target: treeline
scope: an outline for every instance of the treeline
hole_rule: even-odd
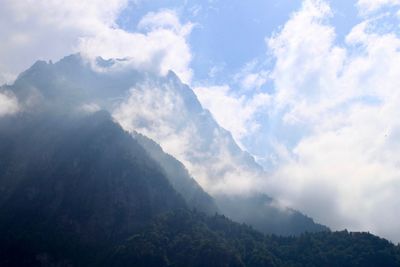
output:
[[[332,232],[307,233],[297,237],[291,237],[265,236],[245,225],[232,222],[224,216],[218,215],[209,217],[197,212],[191,212],[182,210],[161,216],[144,231],[129,238],[126,243],[116,248],[109,256],[106,262],[109,266],[213,266],[281,266],[306,267],[319,266],[340,267],[353,266],[374,267],[383,266],[387,267],[400,266],[400,248],[385,240],[368,233],[354,233],[346,231]]]

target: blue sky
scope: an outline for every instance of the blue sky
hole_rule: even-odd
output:
[[[209,70],[216,66],[223,67],[225,71],[224,75],[238,71],[243,65],[254,58],[265,56],[265,47],[264,38],[269,35],[287,20],[290,14],[299,7],[301,1],[270,1],[237,1],[142,1],[138,3],[132,3],[130,8],[126,9],[119,18],[119,25],[127,30],[137,30],[136,26],[141,18],[149,12],[162,9],[172,9],[177,11],[182,21],[190,21],[196,24],[189,38],[190,45],[194,55],[191,65],[195,71],[196,79],[208,79]],[[219,79],[227,79],[222,77]]]
[[[190,22],[196,24],[187,39],[193,56],[190,65],[194,72],[193,85],[203,84],[228,84],[233,92],[243,90],[235,78],[247,64],[257,61],[255,68],[272,69],[274,60],[267,49],[265,39],[277,33],[294,12],[302,6],[302,0],[281,0],[223,1],[219,0],[209,1],[183,1],[169,0],[167,1],[144,1],[132,2],[119,16],[117,21],[119,26],[127,31],[140,31],[137,26],[142,17],[151,12],[167,9],[176,11],[182,23]],[[362,20],[356,6],[356,1],[329,1],[332,11],[332,15],[329,19],[336,31],[336,42],[341,43],[352,28]],[[246,136],[241,139],[242,146],[260,159],[267,156],[266,151],[270,151],[269,140],[264,137],[272,131],[276,132],[279,126],[274,123],[275,118],[269,118],[258,114],[261,129],[258,136]],[[293,135],[293,130],[281,132],[287,145],[294,145],[297,140],[296,128]],[[267,82],[259,89],[269,92],[274,90],[272,83]],[[263,167],[269,167],[270,161],[266,160]],[[254,92],[248,91],[244,95],[250,95]]]
[[[204,106],[209,108],[219,123],[230,131],[241,146],[255,156],[272,177],[269,188],[273,194],[286,198],[287,204],[301,210],[336,229],[344,228],[368,230],[398,241],[400,236],[393,215],[399,201],[398,194],[400,179],[397,173],[400,165],[397,155],[399,144],[395,141],[400,121],[396,118],[397,110],[399,65],[398,1],[363,1],[218,1],[183,5],[175,2],[163,7],[176,10],[183,24],[189,21],[196,24],[188,38],[193,57],[190,65],[193,70],[192,86]],[[195,17],[190,11],[195,5],[199,10]],[[144,13],[157,7],[151,5]]]
[[[173,0],[161,1],[140,1],[133,3],[121,13],[118,19],[119,26],[128,31],[137,31],[137,25],[141,18],[149,12],[165,9],[176,10],[182,22],[190,21],[196,24],[189,38],[190,46],[194,55],[191,65],[195,72],[196,80],[210,79],[209,72],[214,66],[221,69],[222,73],[214,78],[218,81],[227,81],[247,63],[254,59],[266,57],[266,48],[264,39],[273,34],[287,21],[292,13],[300,8],[302,0],[260,0],[242,1],[238,0],[228,1],[217,0],[211,1],[179,1]],[[360,21],[354,1],[330,1],[334,16],[332,20],[336,28],[339,41],[343,39],[353,25]]]
[[[208,79],[209,70],[213,67],[220,66],[227,70],[227,74],[238,71],[243,65],[252,60],[266,55],[264,38],[273,34],[288,20],[291,14],[300,8],[302,1],[298,0],[279,0],[224,1],[220,0],[208,1],[183,1],[170,0],[166,1],[141,1],[133,3],[121,13],[118,19],[118,25],[128,31],[137,31],[137,25],[141,18],[149,12],[165,9],[176,10],[182,21],[190,21],[197,24],[190,36],[190,45],[194,55],[191,65],[195,70],[197,79]],[[338,41],[342,41],[354,25],[361,21],[357,10],[355,1],[343,1],[329,1],[334,15],[331,19],[336,29]]]
[[[188,39],[193,56],[190,65],[194,72],[194,84],[229,84],[232,90],[241,91],[241,86],[236,81],[235,77],[243,69],[245,65],[253,61],[257,61],[255,68],[272,68],[275,59],[268,54],[265,39],[274,35],[282,27],[292,14],[301,7],[302,1],[282,0],[223,1],[219,0],[209,1],[183,1],[170,0],[166,1],[139,1],[131,4],[120,15],[118,19],[118,25],[127,31],[140,31],[137,26],[142,17],[151,12],[167,9],[176,11],[182,23],[191,22],[195,25]],[[353,26],[361,21],[358,12],[355,1],[329,1],[333,15],[329,19],[335,27],[337,36],[337,42],[342,42]],[[259,120],[265,122],[260,125],[261,129],[258,136],[248,136],[241,139],[244,148],[260,158],[267,156],[266,151],[270,151],[269,140],[265,137],[271,131],[277,131],[274,119],[258,114]],[[285,131],[280,133],[286,137],[282,139],[287,145],[295,144],[298,135],[292,131]],[[267,92],[274,90],[272,84],[267,82],[260,88]],[[270,161],[266,160],[264,166],[268,168]],[[245,92],[245,95],[251,95],[253,92]]]

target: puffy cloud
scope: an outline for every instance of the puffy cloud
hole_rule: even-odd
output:
[[[12,93],[5,91],[4,92],[0,92],[0,117],[6,115],[14,114],[15,113],[19,111],[19,109],[18,102],[16,98]]]
[[[163,75],[167,74],[169,70],[173,70],[185,83],[190,83],[192,76],[192,71],[189,66],[192,58],[190,47],[186,39],[187,35],[191,32],[192,24],[181,24],[176,13],[170,10],[166,10],[156,13],[152,12],[142,18],[138,25],[140,29],[146,30],[146,33],[132,33],[116,28],[108,28],[92,37],[81,38],[79,48],[85,55],[92,59],[101,56],[105,58],[127,58],[124,64],[132,66],[135,68]]]
[[[269,54],[275,59],[272,69],[255,67],[251,62],[236,76],[236,83],[245,90],[234,91],[228,86],[197,87],[195,91],[203,105],[209,109],[220,124],[232,132],[236,140],[246,137],[256,137],[261,133],[253,130],[264,125],[257,122],[257,116],[264,116],[270,126],[264,134],[274,159],[270,177],[264,179],[254,178],[253,182],[274,196],[284,205],[296,208],[334,229],[344,229],[370,231],[397,242],[400,241],[400,233],[397,222],[397,211],[400,204],[400,160],[398,156],[400,145],[400,79],[400,37],[385,24],[381,30],[379,20],[367,18],[351,29],[343,44],[337,44],[335,29],[328,21],[333,15],[327,1],[306,0],[299,11],[294,13],[281,29],[271,37],[266,39]],[[258,76],[271,80],[273,89],[267,96],[257,92]],[[359,1],[360,9],[376,10],[384,4],[396,4],[396,1]]]
[[[335,30],[326,20],[330,15],[329,7],[325,2],[307,0],[277,34],[268,40],[269,49],[277,61],[271,74],[275,88],[272,102],[273,114],[282,120],[281,132],[289,131],[294,126],[307,130],[301,133],[294,145],[286,145],[279,164],[268,187],[285,203],[301,210],[335,229],[347,228],[374,232],[392,240],[400,241],[400,233],[396,221],[396,211],[400,202],[400,163],[398,155],[400,147],[398,139],[400,128],[399,112],[400,98],[400,69],[398,65],[400,58],[400,39],[396,34],[375,32],[370,26],[371,21],[367,20],[354,27],[347,37],[344,45],[340,46],[335,43]],[[281,146],[287,141],[280,138]]]
[[[191,77],[191,71],[188,67],[191,59],[190,50],[185,39],[191,28],[190,24],[181,25],[175,13],[171,11],[163,11],[146,16],[139,25],[148,27],[144,33],[134,33],[123,30],[116,23],[118,17],[121,12],[133,0],[78,0],[65,1],[55,0],[41,0],[37,1],[27,0],[20,1],[4,0],[0,12],[0,33],[3,37],[0,47],[0,83],[12,81],[15,76],[39,58],[56,60],[71,53],[80,52],[91,57],[102,56],[106,58],[115,57],[130,58],[130,63],[136,67],[141,66],[146,70],[155,71],[165,75],[168,69],[172,69],[182,76],[184,80],[189,82]]]
[[[127,3],[127,0],[116,0],[106,1],[102,0],[92,1],[87,0],[77,1],[57,1],[43,0],[35,1],[27,0],[21,1],[3,0],[0,15],[0,33],[3,37],[0,46],[0,71],[3,75],[1,82],[7,81],[26,68],[39,58],[48,59],[57,59],[76,51],[79,38],[87,36],[92,36],[99,32],[111,27],[115,27],[115,20],[118,14]]]

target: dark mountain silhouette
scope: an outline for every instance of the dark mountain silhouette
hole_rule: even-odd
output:
[[[156,216],[167,211],[186,207],[184,200],[172,187],[165,176],[162,169],[132,137],[113,122],[107,112],[100,112],[83,118],[64,116],[23,115],[18,118],[2,119],[0,125],[0,188],[1,192],[0,201],[0,266],[9,266],[8,260],[16,260],[19,266],[30,266],[39,257],[53,257],[58,261],[75,262],[78,256],[80,263],[89,262],[105,249],[139,230]]]

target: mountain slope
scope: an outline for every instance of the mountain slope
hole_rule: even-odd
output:
[[[396,246],[385,240],[367,233],[331,232],[307,233],[297,237],[287,237],[265,236],[244,225],[233,223],[225,217],[217,215],[210,217],[197,213],[182,211],[168,213],[159,217],[143,232],[130,238],[122,245],[115,249],[106,262],[108,266],[174,266],[178,267],[191,266],[208,266],[212,267],[227,266],[240,266],[257,267],[261,266],[278,267],[318,267],[322,266],[339,267],[394,267],[400,265],[400,247]]]
[[[151,158],[153,158],[162,168],[174,189],[182,195],[189,207],[212,215],[218,212],[218,208],[213,198],[204,191],[190,175],[183,164],[170,155],[165,153],[159,145],[152,140],[138,133],[134,133],[135,140],[144,148]]]
[[[102,109],[108,110],[123,128],[133,134],[138,133],[150,138],[160,144],[163,150],[184,164],[185,168],[170,158],[157,156],[159,151],[147,142],[143,142],[149,153],[163,168],[171,183],[192,206],[213,213],[216,209],[212,200],[199,189],[199,185],[211,196],[226,195],[251,195],[258,191],[264,192],[263,184],[268,177],[250,155],[241,149],[235,142],[230,133],[218,125],[209,112],[202,107],[193,91],[172,72],[165,77],[159,77],[152,74],[122,67],[124,60],[107,60],[99,59],[94,67],[79,55],[71,55],[53,64],[39,61],[20,75],[13,85],[3,86],[1,90],[11,91],[15,94],[23,111],[54,112],[66,112],[79,113]],[[249,209],[237,211],[241,214],[249,215],[238,219],[244,222],[249,223],[266,233],[276,233],[297,234],[301,232],[321,230],[313,221],[300,214],[294,218],[267,202]],[[283,218],[288,230],[275,232],[276,227],[269,229],[270,225],[275,224],[277,218]],[[222,207],[221,212],[231,215],[230,209],[224,210],[228,206],[225,201],[217,204]],[[186,177],[184,186],[179,177]],[[259,216],[258,212],[264,212],[266,216]],[[232,203],[237,209],[243,206]],[[196,183],[189,182],[192,176]],[[266,215],[271,213],[274,217]],[[250,215],[249,210],[254,211]]]
[[[400,265],[400,248],[385,240],[366,233],[324,232],[291,237],[266,236],[245,225],[236,223],[220,215],[211,216],[189,209],[184,200],[173,188],[161,167],[132,136],[123,131],[105,111],[89,115],[79,116],[68,114],[24,114],[0,119],[0,260],[0,266],[189,266],[280,266],[306,267],[317,266],[348,267],[352,266],[375,267],[392,267]]]
[[[159,166],[132,137],[115,124],[107,113],[101,112],[82,118],[36,115],[0,120],[0,233],[0,266],[11,266],[7,261],[12,257],[21,266],[30,266],[39,257],[52,257],[59,261],[74,262],[78,259],[82,262],[89,261],[104,249],[123,240],[129,235],[138,231],[156,216],[169,210],[186,208],[186,204],[179,194],[173,189]]]
[[[248,196],[230,196],[224,195],[216,196],[216,200],[223,213],[231,219],[237,222],[249,224],[259,231],[268,234],[273,234],[286,236],[297,235],[306,232],[323,232],[330,231],[328,227],[322,225],[314,222],[312,219],[297,211],[286,207],[278,207],[275,203],[273,199],[264,194],[255,194]]]
[[[178,77],[171,71],[165,78],[146,72],[140,72],[131,68],[122,68],[124,60],[104,60],[99,58],[94,66],[79,55],[79,54],[68,56],[53,64],[38,60],[31,68],[20,74],[14,84],[2,88],[15,93],[23,110],[42,109],[48,108],[65,110],[80,109],[90,106],[109,110],[125,129],[141,133],[159,143],[166,152],[174,156],[184,164],[205,189],[219,191],[222,186],[231,187],[235,179],[247,179],[246,176],[256,176],[262,174],[262,169],[247,152],[242,151],[233,139],[230,133],[219,126],[208,111],[204,109],[191,89],[180,81]],[[189,146],[174,146],[192,141]],[[240,174],[247,174],[239,178]]]

